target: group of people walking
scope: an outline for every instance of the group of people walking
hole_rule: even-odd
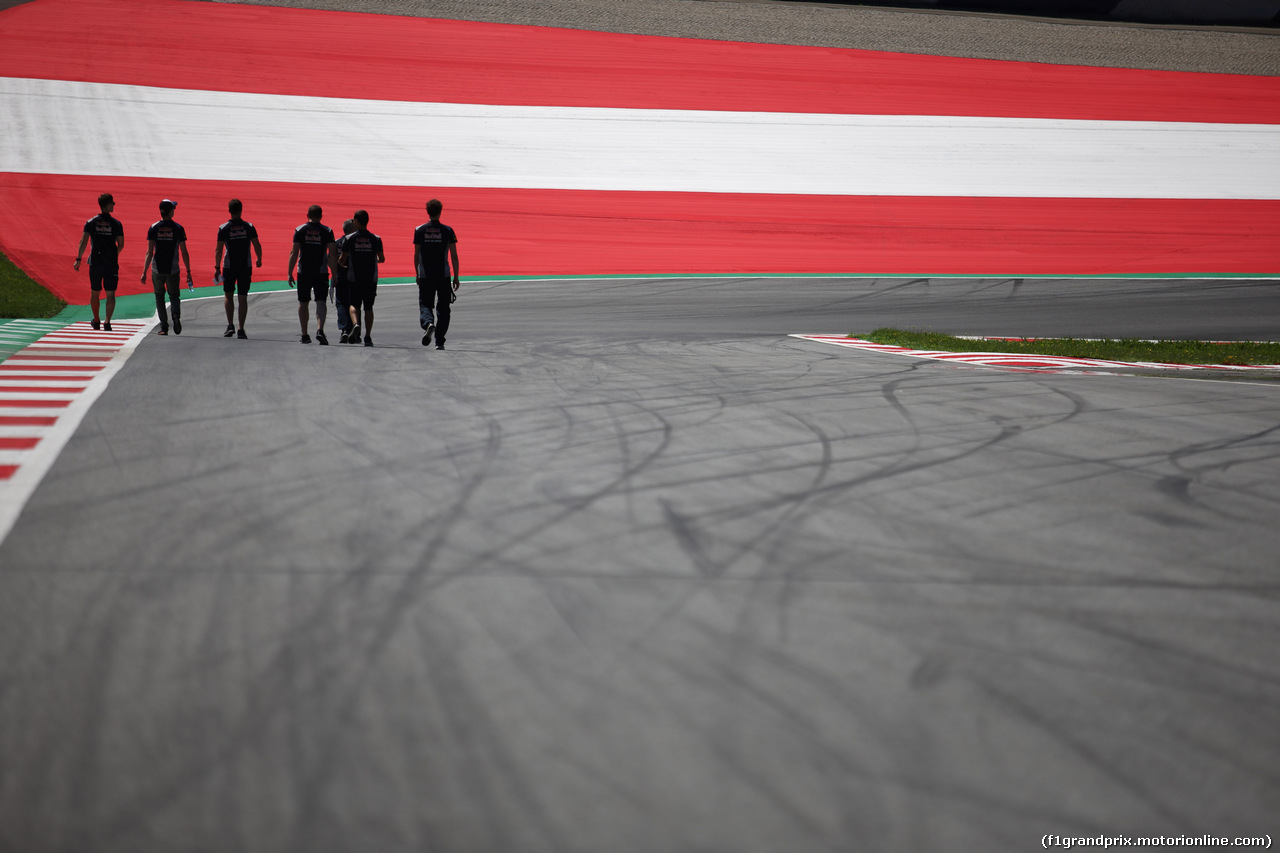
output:
[[[382,239],[368,229],[369,214],[359,209],[344,224],[341,238],[323,222],[320,205],[310,205],[305,222],[295,229],[288,264],[288,281],[297,291],[302,343],[309,344],[310,302],[316,301],[316,342],[323,346],[329,343],[324,329],[329,297],[332,292],[341,343],[373,345],[372,331],[379,265],[385,262]],[[422,345],[444,349],[453,303],[460,284],[456,233],[440,221],[443,204],[434,198],[426,203],[428,221],[416,228],[413,237],[415,274],[419,292],[419,324],[423,331]],[[185,228],[173,219],[177,203],[167,198],[159,203],[160,218],[148,228],[142,284],[150,273],[159,321],[157,335],[181,334],[181,267],[185,266],[187,287],[194,286]],[[247,300],[254,268],[261,268],[264,256],[255,226],[242,218],[243,204],[236,198],[228,203],[229,220],[218,227],[213,280],[223,286],[227,326],[223,336],[246,339]],[[79,270],[88,245],[92,328],[110,331],[119,277],[119,256],[124,247],[123,224],[112,215],[116,204],[110,192],[98,197],[100,213],[85,223],[73,268]],[[101,309],[101,293],[106,292],[104,322]]]

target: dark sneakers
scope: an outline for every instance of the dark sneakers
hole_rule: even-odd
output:
[[[437,343],[436,348],[438,350],[444,350],[445,348],[444,344],[442,343]]]
[[[311,344],[311,337],[307,334],[303,333],[300,338],[300,343],[305,344]]]
[[[228,325],[226,329],[223,333],[224,337],[233,337],[235,334],[235,327],[232,325]]]
[[[236,337],[243,340],[247,339],[247,335],[243,329],[241,329],[236,333]]]
[[[340,343],[344,344],[349,343],[350,337],[350,332],[347,330],[342,330],[340,337]]]
[[[428,323],[424,330],[424,334],[421,340],[422,346],[428,346],[431,344],[435,328],[433,323]]]
[[[363,339],[364,346],[368,347],[372,347],[374,345],[372,339],[371,335],[366,334]]]
[[[360,342],[361,338],[361,332],[360,325],[356,324],[351,328],[348,339],[350,343],[355,344]]]
[[[93,318],[91,321],[91,328],[96,331],[100,329],[100,320],[97,318]]]
[[[176,335],[180,335],[182,332],[182,325],[180,319],[174,316],[173,321],[173,330]]]
[[[108,332],[112,332],[113,330],[110,322],[108,320],[103,326],[103,330]]]
[[[316,339],[318,344],[322,346],[327,346],[329,342],[324,332],[318,330],[316,334]]]

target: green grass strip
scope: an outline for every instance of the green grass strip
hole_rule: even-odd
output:
[[[37,283],[0,251],[0,318],[50,318],[56,316],[67,304]]]
[[[987,352],[1083,358],[1111,361],[1181,364],[1268,365],[1280,364],[1280,343],[1252,342],[1214,342],[1190,340],[1166,340],[1154,341],[1134,339],[1106,340],[1045,338],[1012,340],[967,339],[931,332],[880,328],[868,334],[853,334],[849,336],[875,343],[898,346],[911,349],[951,352]]]

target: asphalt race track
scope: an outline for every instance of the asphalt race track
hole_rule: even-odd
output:
[[[1280,377],[1011,371],[855,351],[789,337],[907,326],[960,334],[1279,339],[1280,281],[1257,279],[872,279],[817,276],[467,280],[463,285],[445,352],[421,346],[414,287],[381,286],[371,349],[334,344],[301,346],[292,292],[254,293],[244,341],[224,338],[221,299],[184,301],[182,336],[146,337],[89,411],[0,547],[0,853],[138,851],[493,851],[582,853],[1029,850],[1054,837],[1275,837],[1280,829],[1280,614]]]
[[[1278,382],[1001,372],[850,351],[786,337],[909,323],[962,332],[983,315],[997,331],[1075,331],[1102,314],[1114,330],[1151,328],[1135,305],[1169,300],[1159,333],[1210,334],[1228,321],[1248,328],[1274,283],[1088,282],[1071,288],[1010,281],[689,280],[489,283],[463,289],[446,352],[420,346],[412,287],[381,288],[373,348],[297,344],[295,298],[288,292],[254,296],[247,342],[223,338],[220,299],[188,302],[184,335],[147,339],[87,416],[0,550],[3,646],[0,847],[6,850],[1027,850],[1045,834],[1250,834],[1274,831],[1277,677]],[[1216,288],[1217,319],[1204,310],[1203,287]]]

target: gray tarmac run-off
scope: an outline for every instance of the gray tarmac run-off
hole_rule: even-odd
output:
[[[916,320],[950,332],[1075,329],[1101,317],[1116,331],[1198,332],[1251,321],[1276,283],[1217,283],[1209,311],[1196,282],[790,281],[748,279],[465,284],[447,352],[421,347],[412,286],[380,291],[375,348],[298,345],[293,293],[254,295],[246,342],[222,338],[221,300],[191,301],[183,336],[146,340],[86,419],[0,550],[0,850],[594,851],[1027,850],[1044,834],[1257,834],[1275,821],[1280,680],[1276,515],[1280,509],[1280,384],[1010,373],[857,353],[786,337]]]
[[[246,0],[252,4],[366,12],[709,39],[820,46],[1047,63],[1193,71],[1274,76],[1280,73],[1280,31],[1264,29],[1203,28],[1039,19],[1028,17],[797,2],[756,2],[752,0],[458,0]]]

